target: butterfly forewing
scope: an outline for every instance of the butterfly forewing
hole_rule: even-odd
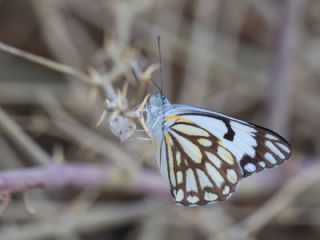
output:
[[[164,137],[161,146],[160,162],[162,174],[167,176],[171,186],[171,192],[177,203],[184,205],[205,205],[211,202],[225,200],[235,189],[240,178],[248,176],[255,172],[278,165],[290,157],[291,151],[290,145],[279,135],[267,129],[245,122],[217,113],[198,108],[179,105],[179,108],[174,109],[169,112],[163,123],[164,129]]]
[[[246,154],[238,161],[243,171],[243,176],[245,177],[249,176],[253,173],[258,172],[267,168],[271,168],[277,165],[279,165],[290,157],[291,153],[291,148],[289,144],[282,137],[275,133],[270,130],[259,127],[256,126],[257,130],[255,136],[257,143],[255,147],[253,147],[255,154]]]

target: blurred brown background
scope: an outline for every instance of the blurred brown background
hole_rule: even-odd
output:
[[[59,239],[63,240],[156,239],[320,239],[320,167],[319,163],[320,99],[320,0],[270,0],[266,1],[208,0],[199,1],[191,0],[162,1],[158,0],[111,1],[103,0],[0,0],[0,42],[61,63],[60,72],[53,69],[5,52],[8,48],[1,46],[0,57],[0,186],[1,199],[0,240]],[[236,193],[228,201],[201,208],[183,208],[176,206],[168,195],[168,189],[156,167],[155,155],[149,142],[131,139],[123,142],[113,135],[108,127],[110,117],[128,112],[142,101],[146,93],[154,91],[147,71],[159,62],[156,38],[160,34],[164,73],[164,91],[171,102],[195,105],[222,112],[275,130],[287,138],[293,147],[293,155],[289,161],[277,168],[257,174],[242,181]],[[106,99],[121,105],[109,109],[107,117],[99,127],[95,126],[104,110]],[[159,71],[151,71],[153,80],[160,83]],[[71,67],[72,71],[61,70],[62,66]],[[119,94],[128,86],[127,94]],[[124,97],[121,101],[115,95]]]

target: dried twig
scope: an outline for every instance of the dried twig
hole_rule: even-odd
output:
[[[16,124],[14,120],[9,117],[1,108],[0,110],[0,128],[11,140],[33,160],[38,164],[43,165],[45,165],[51,162],[52,162],[50,156],[35,143],[34,140],[24,133],[24,131]]]
[[[252,234],[258,231],[267,224],[283,210],[291,204],[298,196],[318,182],[320,181],[320,177],[319,173],[320,169],[320,163],[314,165],[303,171],[288,181],[280,190],[277,194],[259,209],[255,211],[252,215],[223,232],[218,235],[218,238],[215,237],[214,239],[226,239],[226,238],[231,240],[235,239],[239,240],[242,239],[246,239]]]
[[[208,76],[211,64],[211,60],[207,59],[200,65],[197,60],[194,56],[190,54],[187,61],[186,65],[185,80],[182,86],[181,97],[181,102],[186,103],[192,98],[193,104],[200,105],[203,103],[204,96],[205,96],[208,84]],[[199,46],[201,46],[208,51],[212,47],[215,40],[215,36],[204,36],[203,31],[203,25],[213,23],[216,19],[212,17],[205,16],[209,8],[214,14],[217,10],[218,2],[214,1],[200,1],[196,3],[196,10],[194,11],[195,17],[191,31],[191,48],[195,49]],[[214,59],[215,53],[213,50],[210,54]],[[192,90],[197,89],[197,92]]]
[[[73,235],[75,233],[88,233],[98,229],[109,230],[115,227],[134,222],[142,218],[161,210],[162,205],[160,202],[153,200],[146,200],[138,203],[126,204],[109,204],[108,206],[96,207],[89,211],[82,213],[59,212],[56,217],[43,221],[32,223],[17,227],[14,226],[5,228],[0,234],[0,238],[8,240],[32,240],[54,238]]]
[[[285,135],[288,135],[289,118],[291,113],[291,104],[290,99],[291,87],[294,85],[292,77],[289,70],[290,66],[293,62],[294,53],[293,50],[297,44],[297,31],[295,28],[301,27],[294,23],[296,23],[303,18],[304,8],[305,1],[298,1],[295,0],[291,1],[285,1],[280,4],[280,9],[278,9],[278,16],[279,22],[277,32],[276,46],[274,50],[274,55],[275,57],[273,63],[271,87],[271,93],[269,103],[268,102],[270,125],[274,129]]]
[[[80,69],[84,64],[84,60],[81,55],[82,51],[80,47],[77,48],[73,39],[72,32],[68,28],[68,21],[63,17],[65,16],[64,11],[60,11],[65,8],[67,4],[65,1],[46,1],[32,0],[30,2],[36,15],[39,19],[39,24],[41,28],[41,32],[47,43],[52,52],[58,60],[60,62],[74,67]]]
[[[2,216],[4,212],[7,208],[9,204],[10,200],[10,195],[9,193],[5,191],[1,191],[0,194],[0,199],[1,203],[0,210],[0,216]]]
[[[0,42],[0,50],[11,54],[16,56],[21,57],[35,63],[39,64],[48,68],[67,75],[83,81],[86,83],[91,84],[95,84],[93,80],[91,79],[89,75],[83,73],[67,65],[61,64],[51,60],[41,57],[13,47]]]

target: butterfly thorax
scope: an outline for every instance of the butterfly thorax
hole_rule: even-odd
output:
[[[147,103],[145,107],[146,117],[146,124],[148,131],[148,135],[152,137],[162,136],[162,130],[163,132],[162,126],[163,118],[165,117],[165,113],[172,108],[172,105],[168,100],[163,94],[159,92],[154,92],[149,98]]]

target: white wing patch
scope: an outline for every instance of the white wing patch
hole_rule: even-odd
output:
[[[217,169],[210,164],[211,163],[206,163],[206,168],[208,173],[212,180],[213,178],[215,182],[215,183],[219,189],[220,188],[221,188],[224,182],[225,182],[223,177],[222,176],[217,170]]]
[[[184,153],[185,151],[195,163],[201,163],[202,159],[202,154],[198,146],[196,145],[186,138],[172,131],[169,132],[178,140],[181,145],[183,149]]]
[[[247,172],[251,172],[252,173],[256,171],[256,166],[255,165],[251,163],[247,163],[244,167]]]
[[[218,195],[214,194],[215,193],[205,192],[204,197],[205,200],[209,202],[210,202],[214,201],[218,199]]]
[[[176,175],[177,175],[177,184],[181,184],[183,181],[183,175],[181,171],[178,171]]]
[[[199,144],[205,147],[209,147],[213,145],[212,141],[208,140],[209,139],[200,138],[198,141]]]
[[[184,193],[182,189],[179,189],[176,195],[176,201],[178,202],[182,201],[184,197]]]
[[[229,152],[224,148],[220,146],[218,146],[217,151],[217,152],[221,159],[230,164],[233,164],[234,160],[234,159],[230,152]]]
[[[271,141],[266,141],[266,146],[279,157],[282,158],[284,158],[285,157],[283,153],[276,147],[275,146]]]
[[[190,167],[186,172],[186,190],[189,192],[193,191],[196,192],[198,191],[196,181],[195,176],[192,169]]]
[[[205,129],[211,134],[216,136],[217,138],[222,139],[225,134],[226,134],[228,130],[223,121],[209,117],[202,116],[198,115],[186,115],[185,118],[196,125],[200,126],[204,129]]]
[[[287,153],[289,154],[291,151],[287,146],[281,143],[278,142],[275,144]]]
[[[204,189],[206,187],[211,187],[212,185],[209,179],[203,171],[199,169],[197,169],[197,173],[198,175],[201,188]]]
[[[237,175],[235,171],[232,169],[228,169],[227,172],[227,177],[230,182],[234,184],[238,181]]]
[[[175,125],[171,128],[177,131],[188,135],[195,136],[200,136],[207,137],[210,135],[205,131],[203,130],[198,128],[191,125],[183,124],[179,124]]]
[[[222,163],[220,159],[213,154],[209,152],[206,152],[206,154],[209,160],[213,163],[215,167],[220,168],[221,168]]]
[[[265,157],[268,162],[269,160],[269,163],[274,164],[276,164],[276,160],[272,155],[272,154],[268,152],[266,153],[265,153],[264,157]]]

